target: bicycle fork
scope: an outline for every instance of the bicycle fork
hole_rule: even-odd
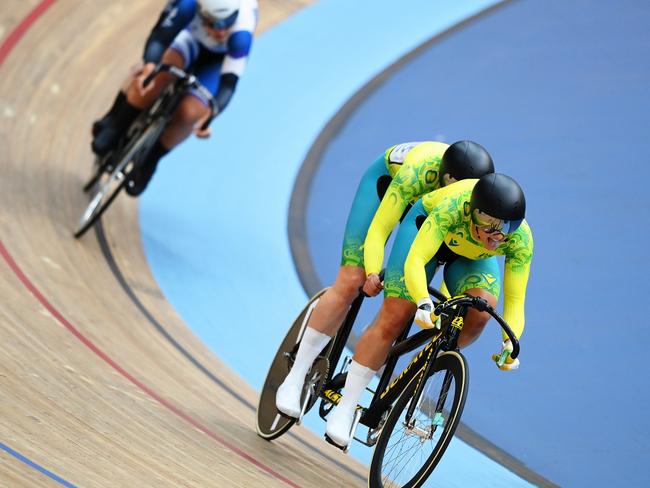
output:
[[[431,424],[426,430],[416,426],[416,421],[414,415],[416,408],[418,408],[423,400],[423,392],[426,381],[432,374],[432,368],[434,367],[435,359],[442,348],[442,342],[436,342],[430,349],[426,360],[426,364],[419,376],[412,400],[409,405],[405,417],[405,423],[407,428],[416,435],[420,437],[422,441],[430,439],[433,435],[438,426],[442,426],[444,422],[443,409],[449,390],[451,384],[452,376],[450,371],[445,371],[445,376],[436,405],[434,414],[431,418]],[[463,326],[463,321],[466,311],[466,307],[460,307],[456,316],[451,322],[450,327],[453,327],[448,340],[446,342],[445,350],[456,349],[457,345],[457,341]]]

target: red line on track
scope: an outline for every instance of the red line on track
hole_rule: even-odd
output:
[[[154,399],[178,416],[222,445],[265,472],[292,487],[299,488],[298,485],[257,460],[238,447],[218,435],[162,397],[153,390],[133,376],[112,359],[77,329],[55,308],[29,279],[11,256],[2,242],[0,240],[0,253],[14,273],[34,297],[69,331],[82,343],[124,377]]]
[[[23,18],[21,22],[14,28],[0,45],[0,67],[14,47],[26,32],[33,24],[48,8],[54,4],[56,0],[44,0],[34,7],[27,16]]]
[[[169,410],[190,424],[256,467],[288,485],[295,488],[300,488],[298,485],[257,460],[238,447],[218,435],[189,415],[184,412],[133,376],[112,359],[84,335],[55,308],[25,274],[0,240],[0,253],[14,273],[32,295],[70,332],[82,343],[124,377]],[[0,45],[0,68],[18,41],[34,23],[56,0],[43,0],[15,27]]]

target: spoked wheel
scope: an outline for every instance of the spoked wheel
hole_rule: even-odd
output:
[[[117,162],[109,173],[105,173],[102,169],[98,169],[96,174],[84,185],[84,191],[89,191],[94,187],[94,193],[89,204],[82,215],[74,233],[75,238],[79,238],[94,224],[113,201],[125,185],[127,181],[128,174],[133,168],[133,160],[137,157],[143,159],[160,135],[164,128],[165,120],[157,119],[140,134],[135,136],[126,146],[121,157],[116,158]]]
[[[265,439],[270,440],[274,439],[285,433],[296,421],[280,414],[276,408],[276,391],[287,375],[293,363],[298,344],[302,337],[310,316],[326,289],[322,289],[310,300],[291,326],[276,354],[269,370],[261,393],[257,411],[257,434]],[[318,374],[318,384],[321,384],[327,374],[328,364],[326,358],[318,358],[309,375]],[[316,397],[310,402],[309,409],[315,403]],[[315,392],[303,392],[304,395]]]
[[[107,169],[107,161],[110,157],[110,154],[102,158],[97,157],[95,164],[95,171],[88,181],[84,184],[83,188],[83,192],[87,193],[94,188],[102,176],[108,172],[110,173],[112,169]]]
[[[449,351],[440,354],[434,364],[434,372],[426,381],[419,403],[409,424],[406,423],[406,412],[418,382],[419,375],[416,375],[396,401],[388,416],[377,443],[370,466],[369,488],[395,488],[400,487],[411,488],[423,486],[443,455],[457,427],[466,400],[468,381],[468,371],[465,359],[459,352]]]
[[[99,183],[99,187],[88,206],[80,218],[78,226],[74,233],[75,238],[79,238],[93,225],[119,193],[126,183],[125,175],[122,172],[114,171],[104,183]]]

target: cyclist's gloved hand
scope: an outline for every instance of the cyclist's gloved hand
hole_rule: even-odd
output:
[[[203,124],[204,120],[199,120],[195,125],[193,129],[194,134],[198,137],[203,139],[208,138],[212,135],[212,130],[209,126],[205,129],[200,129]]]
[[[418,307],[415,317],[416,324],[425,329],[430,329],[435,327],[440,328],[440,324],[436,317],[433,313],[434,307],[432,300],[428,297],[422,299],[417,303]]]
[[[378,274],[376,273],[372,273],[368,275],[363,287],[363,291],[366,295],[371,297],[375,296],[380,293],[383,288],[383,284]]]
[[[513,349],[512,345],[509,339],[502,343],[501,353],[497,354],[493,354],[492,358],[495,362],[498,368],[503,371],[510,371],[518,369],[520,363],[518,358],[513,360],[510,356]]]

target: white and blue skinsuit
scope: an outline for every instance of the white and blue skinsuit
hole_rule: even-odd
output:
[[[231,99],[239,78],[243,72],[250,52],[257,20],[257,0],[242,0],[237,19],[224,42],[220,43],[216,41],[208,34],[200,17],[196,0],[170,0],[163,11],[146,42],[143,57],[144,63],[159,63],[166,49],[170,48],[176,51],[183,57],[185,70],[191,66],[198,79],[213,95],[217,113],[221,113]],[[201,95],[199,91],[190,92],[207,105],[207,101]]]

